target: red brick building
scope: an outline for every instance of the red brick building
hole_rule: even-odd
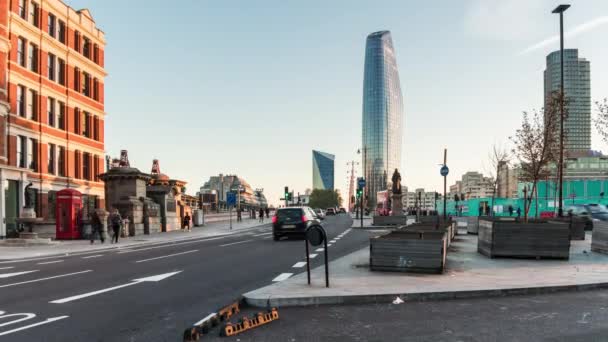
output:
[[[59,0],[0,0],[0,65],[4,70],[0,74],[0,188],[4,193],[0,195],[0,223],[0,238],[9,235],[15,229],[14,218],[18,216],[24,204],[24,192],[27,185],[32,184],[29,189],[37,215],[49,222],[54,222],[55,195],[58,190],[72,188],[82,192],[86,210],[96,207],[103,207],[104,187],[97,175],[104,172],[104,79],[107,74],[104,68],[104,56],[105,42],[104,33],[98,29],[89,11],[85,9],[75,10]]]

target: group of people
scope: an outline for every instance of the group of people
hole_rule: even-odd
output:
[[[260,223],[264,221],[264,215],[266,215],[266,218],[269,218],[270,210],[267,206],[266,208],[260,208],[260,209],[256,211],[256,209],[249,209],[249,214],[251,219],[255,219],[257,214]],[[236,210],[237,212],[237,222],[241,222],[242,220],[242,213],[246,210],[242,208]]]
[[[123,227],[124,221],[119,212],[117,208],[113,208],[113,209],[108,217],[108,227],[112,229],[111,243],[118,243],[118,239],[121,233],[121,228]],[[100,235],[99,236],[101,243],[105,243],[105,235],[102,230],[103,226],[101,219],[96,211],[93,211],[90,215],[90,221],[92,229],[90,239],[91,244],[93,244],[95,239],[96,235]]]

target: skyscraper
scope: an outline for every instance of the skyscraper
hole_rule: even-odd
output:
[[[577,49],[564,49],[564,91],[566,100],[568,104],[567,109],[567,117],[564,122],[565,140],[564,145],[566,151],[589,151],[591,148],[591,107],[590,84],[590,63],[585,59],[579,57]],[[544,92],[545,104],[547,104],[552,92],[559,91],[561,83],[560,72],[560,50],[550,53],[546,58],[546,68],[544,72]]]
[[[364,174],[366,181],[365,195],[368,196],[368,207],[375,208],[377,191],[387,190],[390,180],[395,168],[401,169],[401,152],[403,125],[403,102],[395,55],[390,31],[380,31],[368,35],[366,45],[363,94],[362,137],[362,151]]]
[[[335,156],[331,154],[323,152],[313,150],[312,158],[313,166],[313,189],[334,190],[334,164]]]

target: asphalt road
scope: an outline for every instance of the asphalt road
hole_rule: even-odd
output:
[[[584,292],[565,292],[547,295],[505,297],[501,298],[419,302],[408,302],[397,305],[390,304],[329,306],[283,308],[279,310],[279,320],[232,337],[219,338],[215,335],[205,335],[205,341],[241,342],[250,341],[262,342],[327,341],[434,341],[468,341],[483,342],[504,341],[531,342],[535,341],[556,342],[601,342],[608,341],[608,290]]]
[[[238,298],[241,294],[269,284],[278,276],[285,278],[287,273],[305,272],[305,267],[294,267],[297,263],[305,260],[304,242],[300,240],[273,241],[270,223],[252,230],[231,236],[202,239],[155,246],[116,250],[62,258],[51,258],[15,263],[0,263],[0,341],[181,341],[184,330],[210,313]],[[369,234],[362,231],[350,230],[352,219],[344,214],[324,220],[329,239],[349,230],[348,234],[329,248],[329,259],[334,259],[366,246]],[[323,263],[323,253],[317,253],[310,266],[315,267]]]

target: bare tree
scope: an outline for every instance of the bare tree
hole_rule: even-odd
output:
[[[597,112],[595,120],[594,119],[595,126],[599,133],[605,143],[608,143],[608,98],[604,98],[602,102],[598,101],[595,102],[596,108],[596,112]]]
[[[507,149],[505,149],[501,146],[494,144],[489,154],[490,169],[488,172],[493,183],[493,191],[491,205],[491,215],[494,216],[494,203],[497,192],[501,174],[500,173],[502,168],[506,167],[508,168],[510,160],[510,154]]]
[[[559,93],[557,92],[552,94],[545,107],[541,112],[535,111],[531,113],[525,112],[523,114],[522,126],[517,130],[515,135],[509,139],[514,143],[513,153],[517,158],[520,164],[521,170],[519,174],[520,181],[531,183],[532,187],[525,197],[524,219],[527,223],[532,196],[536,193],[538,181],[547,177],[550,175],[550,165],[558,159],[559,147],[559,126],[560,104],[562,99]]]

